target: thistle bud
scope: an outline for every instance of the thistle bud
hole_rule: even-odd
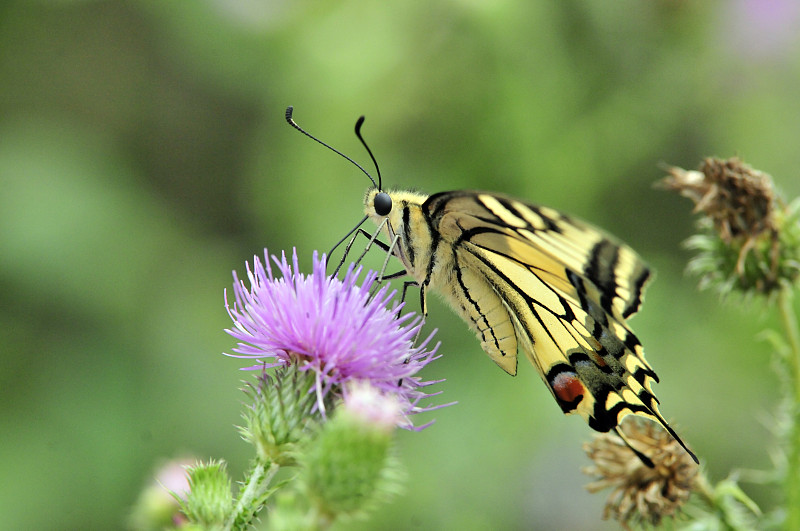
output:
[[[400,480],[399,470],[393,452],[393,438],[398,414],[401,410],[400,404],[391,396],[384,395],[374,388],[360,386],[350,389],[343,405],[323,428],[308,450],[304,464],[305,468],[304,477],[309,496],[320,514],[332,519],[342,516],[359,516],[365,514],[379,502],[398,491]]]

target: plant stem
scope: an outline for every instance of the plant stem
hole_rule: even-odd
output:
[[[224,528],[225,531],[246,529],[252,521],[262,502],[261,498],[267,491],[271,481],[279,469],[279,465],[273,462],[268,464],[258,460],[250,473],[246,484],[240,492],[240,495],[235,507],[227,521]]]
[[[788,460],[785,480],[786,516],[785,529],[800,529],[800,333],[793,303],[793,294],[790,287],[781,289],[779,296],[779,313],[789,346],[787,364],[790,370],[791,396],[791,404],[790,415],[791,421],[787,443],[788,447]]]
[[[702,500],[707,506],[710,511],[716,511],[716,501],[713,487],[707,477],[704,470],[701,469],[698,473],[694,480],[693,490]]]

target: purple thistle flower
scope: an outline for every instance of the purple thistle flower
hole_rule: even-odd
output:
[[[225,330],[240,342],[229,356],[264,361],[247,369],[259,369],[296,364],[301,371],[315,371],[316,407],[324,416],[324,399],[330,395],[346,398],[350,384],[368,383],[382,393],[397,398],[402,412],[398,425],[405,428],[414,428],[407,415],[438,408],[417,406],[420,400],[435,395],[423,392],[421,388],[438,381],[423,382],[415,373],[434,359],[438,344],[430,352],[425,348],[433,336],[433,332],[417,347],[413,342],[422,325],[422,319],[411,314],[400,315],[402,304],[386,307],[397,293],[384,286],[371,296],[370,289],[378,275],[370,270],[359,287],[357,282],[362,270],[351,265],[343,280],[326,274],[324,254],[321,260],[314,251],[312,274],[304,275],[300,273],[295,249],[291,266],[282,252],[280,261],[274,254],[272,258],[280,273],[280,278],[273,275],[268,253],[265,248],[265,262],[254,256],[254,267],[246,266],[250,289],[233,272],[235,301],[232,308],[228,303],[226,292],[226,307],[235,327]]]

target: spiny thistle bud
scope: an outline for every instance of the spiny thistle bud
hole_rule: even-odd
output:
[[[383,394],[377,389],[364,384],[350,386],[344,403],[331,420],[324,425],[318,437],[311,443],[304,461],[304,481],[310,498],[321,516],[332,520],[342,516],[363,516],[380,502],[394,494],[399,488],[402,478],[401,472],[393,454],[393,437],[398,415],[403,411],[395,395]]]
[[[232,507],[231,488],[231,481],[226,470],[225,463],[220,461],[213,461],[206,464],[200,464],[187,468],[190,489],[182,503],[183,511],[191,522],[199,525],[204,529],[222,529]]]
[[[312,390],[315,382],[314,373],[309,371],[301,372],[295,364],[275,369],[274,377],[264,371],[259,375],[257,384],[247,384],[245,391],[252,399],[252,403],[246,410],[244,416],[245,424],[239,430],[245,440],[253,444],[261,461],[267,463],[273,462],[285,466],[294,465],[298,446],[306,435],[322,419],[319,410],[315,411],[316,397]]]
[[[723,295],[732,292],[771,294],[786,283],[794,283],[800,275],[800,226],[798,222],[797,205],[786,205],[776,196],[770,176],[752,168],[737,158],[723,159],[707,158],[698,171],[688,171],[674,167],[669,169],[669,175],[659,183],[663,188],[677,191],[695,203],[694,212],[704,214],[698,223],[701,233],[687,240],[687,247],[700,252],[690,264],[689,270],[701,277],[701,287],[715,286]]]
[[[592,493],[611,487],[613,489],[606,502],[603,518],[613,517],[625,526],[631,521],[649,523],[656,526],[664,517],[673,517],[679,509],[690,498],[698,468],[689,455],[668,433],[653,422],[637,419],[630,419],[622,424],[621,428],[631,445],[648,456],[655,466],[651,468],[643,464],[620,437],[612,433],[597,434],[592,442],[584,444],[584,449],[594,465],[584,468],[583,473],[599,478],[585,487]]]

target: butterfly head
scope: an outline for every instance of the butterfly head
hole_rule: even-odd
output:
[[[391,224],[397,205],[393,198],[390,194],[375,187],[370,187],[366,192],[364,199],[364,211],[368,218],[379,225],[387,221]]]
[[[380,216],[386,216],[391,212],[392,208],[392,198],[388,193],[379,191],[371,197],[372,202],[372,206],[376,214]]]

